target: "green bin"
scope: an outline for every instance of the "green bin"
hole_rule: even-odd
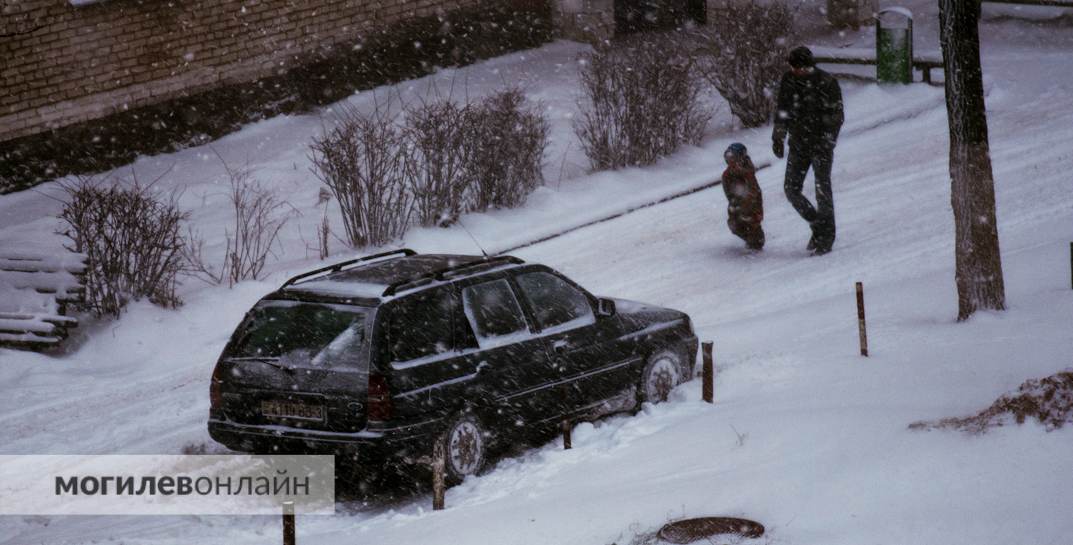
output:
[[[893,7],[880,10],[876,16],[876,75],[878,83],[912,83],[913,79],[912,57],[913,58],[912,14],[909,10],[899,7]]]

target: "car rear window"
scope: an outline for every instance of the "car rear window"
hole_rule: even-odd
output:
[[[300,366],[309,365],[331,367],[357,363],[358,350],[365,340],[365,309],[346,305],[289,301],[264,301],[254,308],[242,326],[242,331],[232,351],[232,357],[253,357],[278,359],[289,365]]]

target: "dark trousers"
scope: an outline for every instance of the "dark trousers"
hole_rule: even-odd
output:
[[[827,142],[813,142],[791,139],[784,182],[785,196],[802,218],[809,222],[813,232],[813,236],[817,247],[829,249],[833,245],[836,233],[834,207],[831,179],[834,146]],[[811,166],[815,179],[816,207],[802,193],[805,178]]]

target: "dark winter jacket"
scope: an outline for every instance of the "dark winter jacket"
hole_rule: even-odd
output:
[[[742,165],[736,162],[730,163],[722,176],[722,185],[728,201],[728,217],[732,220],[752,224],[759,225],[763,218],[763,203],[761,191],[755,176],[755,168],[747,158]]]
[[[811,72],[802,76],[798,76],[789,71],[784,74],[779,85],[775,118],[774,139],[781,141],[788,132],[792,139],[804,143],[813,143],[826,142],[833,146],[836,141],[844,119],[842,94],[837,80],[827,72],[814,67]]]

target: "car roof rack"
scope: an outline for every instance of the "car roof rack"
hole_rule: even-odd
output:
[[[345,261],[304,273],[300,274],[289,279],[282,285],[280,289],[285,288],[301,280],[318,275],[335,273],[360,263],[364,263],[382,258],[399,255],[403,257],[408,257],[418,254],[413,249],[403,248]]]
[[[480,260],[459,264],[434,271],[412,278],[392,283],[383,291],[383,296],[393,296],[406,287],[415,287],[429,283],[435,280],[444,280],[464,274],[477,272],[482,269],[490,268],[508,264],[523,264],[525,260],[512,256],[495,256],[493,257],[486,257]]]

